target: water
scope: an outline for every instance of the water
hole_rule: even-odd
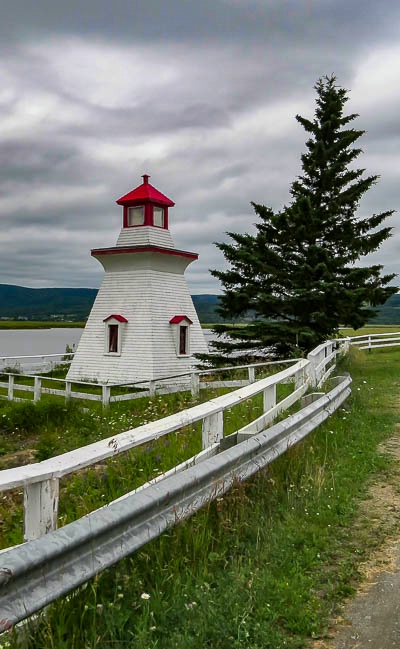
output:
[[[83,329],[79,328],[66,328],[42,329],[30,329],[0,330],[0,358],[4,357],[23,356],[31,356],[57,354],[64,354],[66,350],[67,345],[71,348],[76,349],[80,339]],[[28,371],[33,366],[34,360],[30,359],[25,362],[21,360],[18,363],[20,368]],[[212,338],[212,334],[211,330],[203,330],[208,345]],[[7,362],[0,363],[1,367],[6,366],[14,366],[14,361]],[[35,364],[40,363],[38,358]]]
[[[42,329],[37,329],[0,330],[0,357],[44,355],[53,354],[61,354],[65,353],[67,344],[70,347],[77,346],[82,333],[83,329],[79,328],[69,328]]]
[[[67,345],[76,349],[82,333],[83,329],[79,328],[66,328],[13,330],[0,330],[0,357],[11,356],[46,355],[50,354],[65,353]],[[204,334],[208,344],[213,338],[211,330],[205,329]]]

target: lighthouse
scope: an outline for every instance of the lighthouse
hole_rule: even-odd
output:
[[[130,382],[151,381],[191,371],[195,365],[194,354],[207,352],[207,346],[184,275],[186,268],[199,257],[196,253],[176,249],[169,229],[169,211],[175,203],[149,183],[149,177],[146,173],[143,177],[143,183],[116,201],[122,208],[122,226],[116,245],[112,247],[91,250],[91,255],[101,263],[104,269],[104,277],[67,375],[67,380],[86,380],[112,384]]]

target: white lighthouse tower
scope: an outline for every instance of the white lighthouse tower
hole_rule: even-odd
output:
[[[117,201],[123,208],[123,221],[121,231],[115,247],[91,250],[91,254],[104,266],[105,275],[92,309],[67,376],[68,380],[88,380],[111,384],[115,383],[157,380],[172,375],[191,371],[195,365],[194,354],[207,352],[206,344],[184,275],[186,267],[199,256],[195,253],[175,249],[168,225],[168,209],[175,204],[150,184],[148,175],[144,175],[142,184]]]

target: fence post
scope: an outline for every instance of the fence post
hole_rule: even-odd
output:
[[[255,368],[253,367],[248,367],[248,377],[249,383],[253,383],[255,380]]]
[[[41,396],[41,381],[42,383],[41,377],[34,377],[34,401],[36,402],[40,400]]]
[[[102,403],[103,407],[108,407],[110,402],[110,386],[108,385],[103,384],[102,387]]]
[[[263,392],[263,412],[265,413],[276,405],[276,384],[274,384],[266,388]]]
[[[53,530],[57,529],[58,506],[59,490],[59,479],[49,479],[42,482],[33,483],[25,486],[24,495],[24,540],[28,541],[36,539]]]
[[[200,375],[194,372],[191,375],[191,393],[192,397],[198,397],[200,393]]]
[[[9,375],[8,392],[8,400],[12,401],[14,398],[14,381],[15,377],[13,375]]]
[[[316,387],[318,383],[317,373],[316,371],[316,367],[318,363],[318,361],[311,353],[307,355],[307,359],[310,363],[308,367],[307,366],[307,371],[309,375],[310,381],[310,386],[312,387]]]
[[[371,335],[369,335],[368,338],[368,350],[370,354],[372,348]]]
[[[72,385],[71,381],[66,381],[65,384],[65,397],[66,401],[69,401],[71,398],[71,387]]]
[[[305,380],[305,370],[303,366],[295,375],[294,378],[294,388],[296,389],[300,387],[304,384]]]
[[[156,394],[156,382],[154,381],[150,381],[149,384],[149,389],[150,397],[154,397]]]
[[[208,416],[203,419],[202,426],[202,448],[203,450],[207,448],[218,441],[223,438],[223,412],[222,410],[212,415]]]

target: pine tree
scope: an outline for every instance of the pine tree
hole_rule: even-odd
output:
[[[383,265],[361,266],[355,264],[363,256],[376,250],[390,235],[391,227],[378,228],[394,211],[388,211],[362,219],[356,214],[361,198],[377,181],[377,176],[364,176],[364,169],[356,169],[353,164],[362,151],[354,145],[365,131],[345,127],[359,115],[343,113],[348,98],[347,91],[337,86],[335,77],[325,77],[317,82],[315,89],[317,94],[315,115],[312,121],[300,116],[295,117],[309,135],[305,153],[301,156],[302,174],[291,185],[292,202],[276,213],[268,206],[252,203],[258,218],[255,235],[228,233],[233,243],[217,243],[229,264],[229,270],[210,272],[222,282],[224,292],[220,299],[220,314],[229,321],[251,314],[253,318],[247,326],[219,325],[215,327],[215,333],[229,335],[230,343],[223,335],[213,344],[216,352],[214,363],[226,361],[226,355],[239,350],[254,357],[260,353],[280,356],[297,355],[308,351],[327,338],[335,336],[340,326],[361,327],[373,314],[371,307],[382,303],[398,289],[388,285],[396,275],[382,275]]]

